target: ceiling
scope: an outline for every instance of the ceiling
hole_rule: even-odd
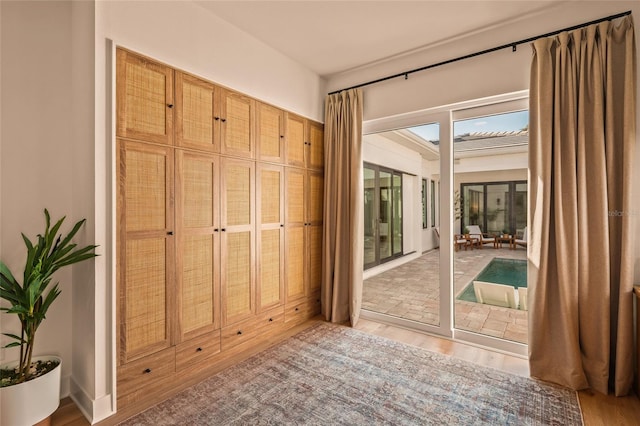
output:
[[[520,0],[504,1],[401,1],[397,0],[377,1],[311,1],[301,0],[279,1],[233,1],[204,0],[196,2],[221,18],[324,77],[378,62],[409,52],[423,49],[446,40],[474,33],[549,7],[559,0],[534,1]]]

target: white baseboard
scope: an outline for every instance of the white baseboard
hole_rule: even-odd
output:
[[[97,423],[115,414],[114,407],[111,394],[93,400],[84,389],[71,379],[70,381],[71,389],[70,397],[74,401],[78,408],[89,422],[93,424]]]

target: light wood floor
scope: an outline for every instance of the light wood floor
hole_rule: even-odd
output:
[[[355,328],[362,331],[433,351],[463,359],[485,366],[497,369],[517,375],[528,376],[529,372],[527,360],[481,348],[432,336],[419,332],[407,330],[399,327],[361,319]],[[620,397],[608,396],[588,391],[580,391],[579,396],[581,408],[586,426],[636,425],[640,424],[640,400],[634,395],[626,397]],[[53,426],[86,426],[90,423],[84,418],[70,398],[65,398],[51,420]],[[313,325],[317,320],[310,320],[307,325]]]

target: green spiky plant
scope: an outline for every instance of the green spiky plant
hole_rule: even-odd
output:
[[[71,241],[85,222],[85,219],[79,221],[65,237],[57,235],[66,217],[63,217],[51,227],[50,213],[45,209],[46,226],[44,234],[38,234],[34,244],[23,232],[22,237],[27,248],[27,252],[22,285],[18,282],[4,262],[0,261],[0,298],[9,302],[10,307],[0,309],[10,314],[16,314],[21,324],[21,335],[2,333],[14,340],[4,348],[20,346],[20,355],[18,366],[9,377],[2,380],[2,387],[29,381],[34,375],[31,365],[36,332],[44,319],[48,310],[60,293],[57,283],[50,287],[53,274],[62,267],[80,262],[98,256],[94,253],[95,245],[79,248]],[[8,373],[3,369],[3,376]]]

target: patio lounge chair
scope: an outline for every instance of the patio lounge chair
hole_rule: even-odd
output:
[[[495,248],[495,241],[496,243],[495,237],[487,233],[483,233],[478,225],[468,225],[467,228],[468,228],[470,237],[478,240],[478,245],[481,249],[484,244],[492,244]]]
[[[517,235],[515,239],[514,240],[514,245],[516,248],[519,244],[520,245],[526,248],[527,248],[527,228],[526,226],[523,230],[523,233],[520,239]]]
[[[526,311],[528,310],[527,299],[527,287],[518,287],[519,305],[519,309],[522,310]]]
[[[476,294],[476,300],[480,303],[516,309],[518,308],[518,293],[513,286],[486,282],[478,281],[473,281],[475,296]]]

